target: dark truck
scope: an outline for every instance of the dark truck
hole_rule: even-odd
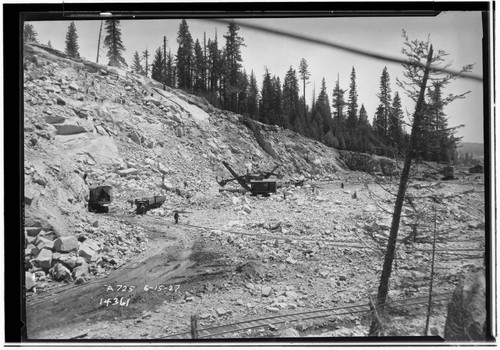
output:
[[[166,196],[155,196],[151,197],[145,197],[138,199],[136,199],[132,202],[131,200],[130,202],[136,205],[136,213],[139,214],[144,214],[148,211],[157,208],[161,207],[161,205],[165,202],[166,198]]]
[[[92,187],[90,189],[88,204],[88,210],[91,212],[104,213],[108,213],[109,209],[108,205],[112,202],[112,187],[105,185],[98,186]]]

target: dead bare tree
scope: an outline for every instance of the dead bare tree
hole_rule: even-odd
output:
[[[379,313],[384,311],[389,288],[389,282],[392,270],[401,215],[408,183],[412,161],[416,155],[419,142],[419,137],[422,128],[426,110],[425,103],[425,93],[428,79],[434,82],[441,80],[446,83],[458,76],[453,74],[448,74],[444,77],[435,76],[431,76],[431,65],[437,63],[443,63],[446,52],[439,50],[435,56],[433,56],[433,48],[428,39],[426,42],[417,40],[410,41],[404,32],[405,46],[402,51],[408,58],[407,63],[402,65],[405,69],[404,76],[410,81],[404,86],[399,80],[397,84],[402,87],[408,95],[416,101],[416,105],[412,125],[409,145],[406,151],[404,165],[402,170],[392,219],[391,226],[377,297],[377,306]],[[459,95],[450,95],[447,102],[450,102],[457,98],[463,98],[466,93]],[[468,71],[473,67],[470,65],[463,67],[462,72]],[[422,71],[422,59],[426,59],[425,67]],[[440,74],[440,72],[433,71],[434,74]],[[371,329],[377,328],[372,325]]]

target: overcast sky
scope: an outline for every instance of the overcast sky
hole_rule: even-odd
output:
[[[481,16],[479,12],[456,12],[441,13],[435,17],[394,17],[336,18],[237,19],[242,22],[247,22],[329,41],[394,57],[401,57],[402,40],[401,33],[404,28],[411,39],[425,40],[429,34],[435,49],[445,50],[453,63],[451,68],[459,69],[465,64],[474,63],[473,75],[482,76],[482,33]],[[401,65],[366,58],[313,44],[241,27],[239,32],[247,46],[242,48],[243,65],[248,73],[253,70],[260,84],[266,65],[272,75],[280,76],[281,83],[290,66],[297,70],[301,57],[307,60],[311,74],[310,82],[306,87],[306,98],[310,102],[314,86],[318,95],[321,84],[321,79],[325,78],[331,103],[333,87],[339,75],[341,88],[348,90],[352,66],[356,71],[359,107],[364,104],[371,121],[379,102],[377,97],[382,69],[387,66],[391,81],[392,95],[397,90],[403,99],[403,108],[412,114],[414,105],[396,85],[396,77],[402,78]],[[483,142],[483,95],[482,82],[472,80],[458,79],[448,86],[444,93],[460,93],[471,90],[464,100],[455,101],[445,109],[450,126],[465,124],[458,134],[467,142]],[[130,65],[135,51],[143,52],[148,47],[152,57],[157,47],[161,46],[164,34],[174,55],[177,50],[176,38],[180,20],[121,20],[122,37],[126,50],[125,55],[126,61]],[[95,62],[100,21],[75,21],[80,49],[80,55]],[[64,51],[66,34],[69,22],[33,22],[40,41],[45,44],[50,40],[54,48]],[[227,30],[227,25],[199,19],[188,19],[187,23],[194,40],[198,39],[203,43],[203,33],[212,40],[217,32],[221,48],[224,43],[223,35]],[[101,54],[100,63],[107,63],[104,49]]]

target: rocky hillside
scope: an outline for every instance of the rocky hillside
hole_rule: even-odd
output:
[[[114,190],[114,206],[127,207],[126,200],[139,196],[166,193],[170,200],[200,205],[218,190],[215,176],[228,177],[229,173],[221,164],[222,159],[228,162],[241,173],[252,155],[255,167],[266,171],[278,163],[285,180],[292,177],[321,178],[330,177],[346,168],[337,151],[293,132],[274,126],[264,125],[232,113],[215,109],[203,99],[172,89],[163,90],[159,84],[145,77],[118,69],[80,60],[69,59],[61,52],[38,44],[29,44],[24,46],[24,129],[26,226],[52,231],[56,236],[73,235],[75,227],[84,217],[88,185],[110,184]],[[88,173],[87,184],[83,178],[84,173]]]

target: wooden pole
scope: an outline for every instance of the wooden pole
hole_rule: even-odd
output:
[[[99,33],[97,49],[97,54],[96,63],[100,62],[99,61],[100,51],[100,44],[102,29],[102,25],[103,21],[101,20],[100,28]]]
[[[198,339],[198,335],[197,320],[197,315],[192,315],[191,318],[191,338],[194,339]]]
[[[428,336],[428,330],[431,310],[432,308],[432,303],[433,281],[434,276],[435,254],[436,233],[437,229],[437,215],[436,208],[434,208],[435,212],[434,213],[434,231],[433,244],[432,257],[430,283],[430,288],[429,292],[428,305],[426,323],[424,336]]]

